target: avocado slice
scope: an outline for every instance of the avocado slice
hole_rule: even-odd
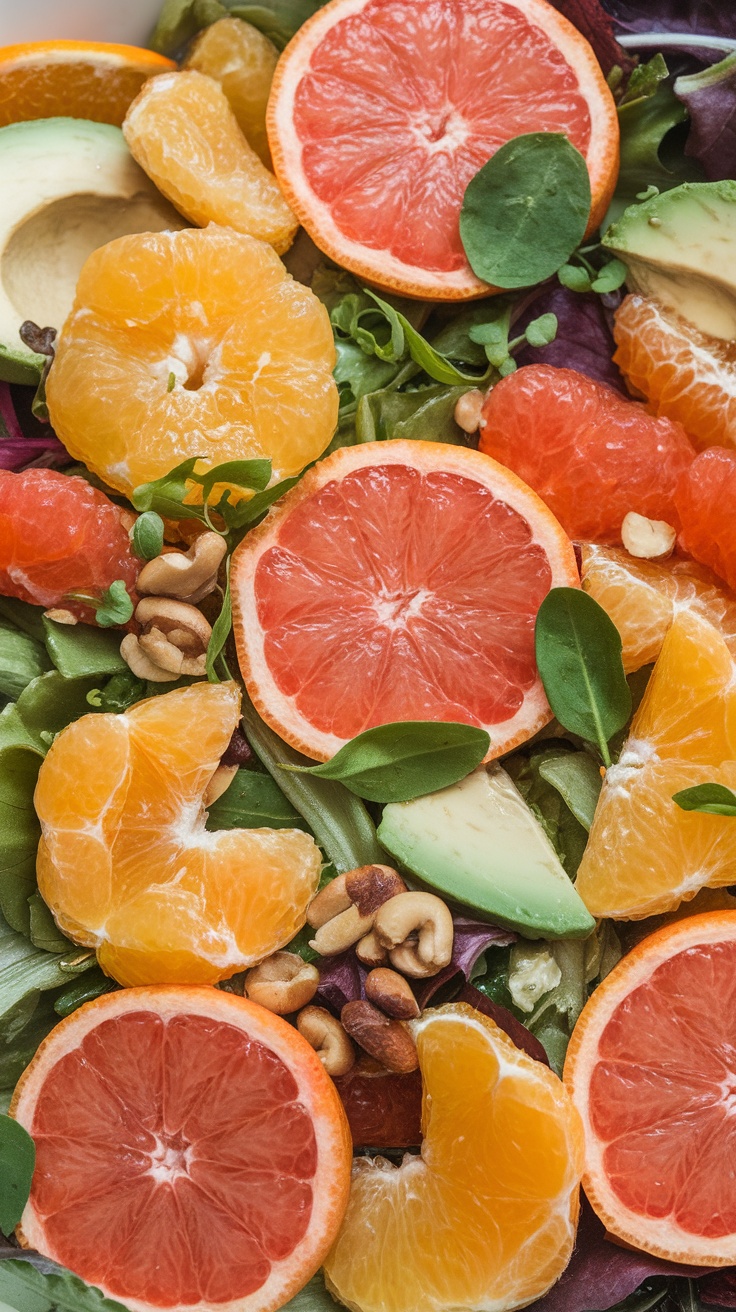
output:
[[[707,183],[686,183],[642,203],[629,206],[603,237],[603,244],[614,252],[628,267],[627,285],[632,290],[653,298],[678,313],[703,332],[724,339],[736,339],[736,181],[727,180]]]
[[[549,839],[506,772],[499,766],[481,767],[456,785],[408,802],[386,805],[378,832],[379,841],[407,871],[444,896],[501,925],[518,931],[528,938],[581,938],[591,934],[595,923],[564,870]]]
[[[0,129],[0,307],[0,380],[34,385],[39,379],[45,358],[24,347],[18,329],[27,318],[43,326],[61,327],[72,306],[77,280],[84,261],[93,250],[119,236],[140,231],[156,231],[187,226],[132,159],[119,127],[85,120],[58,117],[17,123]]]

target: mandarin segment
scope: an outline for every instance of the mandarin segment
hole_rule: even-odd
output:
[[[240,696],[235,684],[199,684],[139,703],[125,714],[84,716],[57,736],[41,768],[34,803],[43,829],[37,865],[39,888],[61,928],[75,940],[96,948],[101,965],[123,985],[156,982],[213,983],[251,965],[287,943],[304,924],[306,908],[317,887],[322,859],[314,841],[302,831],[258,829],[206,832],[203,795],[238,722]]]
[[[293,241],[298,224],[275,179],[246,140],[220,83],[195,69],[158,76],[145,85],[126,115],[122,130],[132,155],[160,190],[188,219],[201,226],[214,222],[270,243],[278,253],[284,253]]]
[[[197,70],[220,83],[244,136],[268,169],[272,166],[266,127],[266,110],[275,68],[278,60],[278,52],[272,42],[256,28],[239,18],[227,17],[218,20],[203,30],[190,46],[183,67]]]

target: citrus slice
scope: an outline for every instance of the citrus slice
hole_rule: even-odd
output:
[[[129,106],[147,79],[176,67],[172,61],[152,51],[134,46],[69,40],[49,40],[0,47],[0,127],[19,121],[57,117],[69,117],[121,125]]]
[[[203,227],[212,221],[271,243],[278,253],[284,253],[293,241],[298,225],[274,178],[244,137],[220,83],[194,69],[162,75],[146,83],[126,115],[122,130],[132,155],[164,195],[191,221]]]
[[[678,484],[676,500],[677,508],[682,527],[678,545],[697,560],[713,569],[730,587],[736,589],[736,539],[733,528],[736,505],[736,451],[714,447],[699,453]]]
[[[34,801],[42,830],[37,862],[39,889],[61,928],[75,941],[96,948],[101,966],[121,984],[168,983],[213,983],[249,966],[286,944],[305,923],[307,905],[316,892],[323,860],[313,839],[299,829],[235,829],[207,832],[203,796],[238,723],[241,694],[234,683],[202,683],[141,702],[123,714],[93,714],[76,721],[57,736],[41,766]]]
[[[655,301],[636,295],[628,295],[616,312],[614,332],[617,348],[614,359],[632,389],[647,400],[655,413],[681,422],[697,449],[716,445],[736,447],[736,343],[704,334],[672,310],[666,310]]]
[[[675,614],[691,611],[709,621],[721,634],[732,653],[736,656],[736,598],[711,571],[693,561],[676,558],[665,562],[636,559],[621,549],[586,543],[581,546],[581,580],[583,588],[605,609],[616,626],[622,638],[624,667],[628,673],[656,660]]]
[[[267,168],[272,167],[266,128],[266,110],[278,53],[272,42],[254,26],[237,17],[226,17],[218,20],[203,30],[190,46],[183,67],[194,69],[213,78],[220,83],[244,136]]]
[[[608,1230],[625,1243],[662,1258],[688,1264],[722,1266],[736,1262],[736,1178],[733,1171],[732,1109],[736,1095],[736,912],[712,912],[679,921],[648,937],[624,958],[593,993],[578,1020],[567,1053],[563,1079],[585,1124],[585,1192]]]
[[[463,301],[489,291],[469,268],[459,236],[459,215],[466,185],[502,144],[521,133],[545,131],[564,132],[587,159],[592,188],[591,231],[602,221],[618,171],[618,125],[614,102],[591,47],[576,29],[544,0],[437,0],[431,5],[409,0],[333,0],[298,30],[276,68],[268,114],[269,139],[276,172],[287,200],[320,249],[360,277],[410,296]]]
[[[201,457],[208,466],[228,460],[267,457],[272,460],[274,481],[296,474],[328,446],[337,421],[338,397],[332,371],[335,360],[334,339],[326,310],[308,288],[293,280],[269,245],[214,224],[205,230],[138,234],[113,241],[90,256],[82,269],[73,310],[59,336],[54,364],[47,381],[47,398],[52,424],[69,451],[112,486],[128,493],[139,484],[159,478],[187,457]]]
[[[733,884],[736,859],[736,825],[731,818],[680,809],[672,799],[678,791],[707,782],[719,782],[733,789],[736,785],[736,682],[733,658],[718,631],[692,611],[678,614],[664,639],[661,653],[617,763],[607,770],[589,837],[576,879],[576,890],[593,916],[638,919],[668,911],[691,899],[704,886],[721,887]]]
[[[258,711],[286,741],[312,757],[325,761],[349,739],[374,725],[407,720],[461,721],[488,728],[494,758],[528,738],[551,718],[534,658],[534,624],[539,605],[551,587],[579,585],[574,553],[564,531],[536,495],[509,472],[474,450],[432,442],[393,440],[340,449],[309,471],[235,551],[231,571],[234,624],[241,670]]]
[[[134,1312],[187,1308],[189,1312],[273,1312],[298,1291],[318,1268],[340,1225],[349,1192],[351,1140],[338,1095],[315,1053],[292,1026],[257,1005],[213,988],[159,987],[117,991],[86,1004],[57,1026],[41,1045],[15,1091],[10,1114],[34,1137],[37,1165],[20,1229],[21,1241],[66,1267]]]
[[[356,1159],[348,1208],[341,1232],[324,1265],[328,1288],[349,1307],[364,1312],[463,1312],[483,1308],[500,1312],[521,1307],[542,1295],[564,1270],[573,1248],[578,1213],[583,1141],[579,1118],[559,1079],[546,1067],[520,1050],[494,1022],[462,1002],[427,1011],[410,1025],[416,1039],[424,1088],[422,1156],[407,1156],[398,1168],[381,1157]]]

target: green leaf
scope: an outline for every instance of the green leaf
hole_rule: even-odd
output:
[[[25,1303],[20,1312],[41,1312],[41,1307],[54,1312],[127,1312],[123,1305],[105,1298],[101,1292],[60,1267],[54,1273],[45,1273],[39,1270],[28,1260],[10,1260],[0,1262],[0,1300],[13,1296],[13,1287],[21,1289],[24,1296],[46,1301],[42,1304]]]
[[[623,262],[617,259],[612,259],[602,266],[596,278],[591,285],[593,291],[599,294],[606,294],[619,289],[624,283],[628,273],[628,268]]]
[[[468,260],[476,276],[502,289],[531,286],[554,274],[567,261],[582,239],[589,219],[591,198],[589,174],[583,157],[562,133],[537,132],[519,136],[504,144],[468,183],[460,216],[460,234]]]
[[[203,498],[208,499],[214,487],[218,484],[228,484],[248,490],[261,491],[267,489],[271,476],[271,461],[267,458],[229,461],[213,467],[203,475],[193,474],[192,479],[202,487]]]
[[[542,771],[548,763],[559,758],[566,749],[563,740],[540,743],[538,747],[515,753],[504,761],[504,766],[547,835],[569,877],[575,878],[587,841],[587,830],[570,808],[560,790],[546,779]]]
[[[364,396],[359,403],[353,424],[342,428],[333,440],[330,449],[367,442],[401,439],[431,441],[461,445],[468,445],[468,436],[455,424],[454,411],[458,400],[468,389],[467,384],[456,388],[435,384],[428,387],[406,392],[397,392],[387,389]]]
[[[42,758],[27,749],[10,747],[0,751],[0,911],[13,929],[25,934],[31,933],[31,913],[29,901],[36,889],[36,854],[41,831],[33,804],[33,795]]]
[[[282,1308],[282,1312],[336,1312],[339,1306],[326,1289],[323,1273],[320,1271]]]
[[[85,1003],[108,992],[117,991],[119,987],[115,981],[106,976],[98,966],[92,966],[80,979],[76,980],[60,993],[57,994],[53,1003],[53,1010],[58,1017],[65,1018]]]
[[[67,679],[72,680],[80,677],[108,675],[127,672],[128,668],[120,653],[120,633],[108,633],[87,624],[64,625],[44,617],[43,624],[47,651],[57,670]]]
[[[558,325],[557,316],[553,313],[546,313],[529,322],[525,334],[527,343],[533,347],[541,347],[549,344],[556,339]]]
[[[102,594],[101,603],[95,606],[97,624],[104,628],[126,624],[132,617],[134,609],[133,603],[123,580],[114,580]]]
[[[287,767],[318,778],[338,781],[358,796],[374,802],[404,802],[449,786],[464,778],[481,763],[489,748],[490,738],[486,731],[467,724],[417,721],[387,724],[367,730],[343,746],[331,760],[321,765]]]
[[[336,336],[335,345],[337,359],[333,374],[340,393],[340,404],[342,409],[358,402],[363,395],[380,390],[396,377],[401,365],[384,361],[375,355],[368,355],[354,340],[346,340]]]
[[[147,511],[137,517],[132,532],[132,549],[137,558],[147,561],[155,558],[162,552],[164,540],[164,523],[160,516],[154,511]]]
[[[561,979],[557,987],[544,995],[532,1016],[525,1021],[528,1027],[543,1044],[553,1069],[561,1076],[568,1043],[578,1018],[587,1000],[587,990],[585,964],[586,956],[586,942],[578,940],[560,940],[549,945],[561,972]]]
[[[607,742],[627,721],[631,712],[631,693],[623,670],[621,638],[614,624],[600,605],[582,590],[571,588],[555,588],[550,591],[542,603],[537,616],[535,638],[537,666],[552,710],[562,727],[599,746],[604,765],[612,764]]]
[[[195,456],[187,459],[159,479],[140,485],[134,489],[130,499],[133,505],[139,512],[154,511],[163,517],[176,519],[189,518],[202,518],[201,506],[186,506],[182,504],[189,490],[188,483],[200,457]]]
[[[587,752],[566,752],[544,759],[539,766],[539,772],[542,778],[556,789],[574,816],[586,830],[590,831],[602,784],[599,767]]]
[[[479,381],[478,374],[461,370],[425,340],[404,315],[397,311],[387,302],[367,289],[363,292],[382,310],[392,327],[392,332],[401,333],[411,357],[429,377],[438,382],[450,385],[457,385],[463,383],[475,383]]]
[[[29,683],[51,668],[51,662],[44,646],[33,637],[5,621],[0,621],[0,694],[16,700]]]
[[[7,620],[15,627],[30,635],[41,643],[45,643],[45,633],[43,623],[43,608],[19,600],[15,598],[0,596],[0,615]]]
[[[34,946],[51,953],[69,953],[77,946],[59,930],[51,912],[37,890],[29,897],[30,921],[30,939]]]
[[[52,1306],[49,1300],[41,1295],[27,1288],[25,1284],[17,1279],[13,1274],[8,1261],[1,1261],[0,1266],[0,1312],[53,1312]]]
[[[713,782],[708,782],[682,790],[673,795],[672,799],[678,807],[686,811],[695,811],[713,815],[726,816],[736,816],[736,794],[726,786]]]
[[[17,1121],[3,1114],[0,1118],[0,1229],[6,1235],[10,1235],[20,1220],[29,1196],[32,1177],[35,1165],[35,1145],[25,1129]]]
[[[145,681],[140,679],[129,670],[126,672],[113,675],[101,688],[95,688],[87,693],[86,701],[91,708],[109,713],[121,713],[147,696],[147,686]]]
[[[560,283],[565,287],[577,293],[588,293],[592,287],[592,281],[586,269],[577,265],[565,263],[557,271],[557,276]]]
[[[220,682],[215,668],[216,662],[226,644],[232,628],[232,609],[230,585],[230,556],[226,563],[226,586],[221,608],[212,630],[207,649],[206,658],[206,672],[209,682]]]
[[[270,507],[297,484],[305,471],[298,475],[284,480],[261,492],[257,492],[247,501],[239,502],[230,512],[228,521],[231,529],[237,530],[253,526],[260,521]]]
[[[15,933],[0,919],[0,1028],[5,1024],[7,1015],[30,995],[67,986],[75,976],[83,973],[95,965],[95,954],[73,947],[63,953],[49,953],[34,947],[23,935]]]
[[[226,792],[210,806],[207,827],[211,831],[236,828],[308,828],[302,817],[289,801],[271,776],[254,770],[243,768],[238,771]]]

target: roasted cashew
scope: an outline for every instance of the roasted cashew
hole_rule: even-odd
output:
[[[285,951],[278,951],[247,972],[244,983],[244,992],[246,997],[276,1014],[285,1015],[301,1010],[309,1003],[316,993],[319,983],[319,971],[314,965],[304,962],[298,955]]]
[[[216,586],[218,571],[227,550],[226,542],[220,534],[213,532],[206,532],[195,539],[187,552],[175,550],[164,552],[145,564],[141,570],[137,582],[137,590],[141,596],[153,595],[174,598],[191,603],[196,603],[211,593]]]
[[[310,946],[322,955],[335,955],[344,951],[362,939],[370,932],[377,909],[405,886],[396,870],[382,865],[372,865],[358,868],[337,877],[320,892],[310,905],[307,915],[308,923],[318,929],[314,939],[310,941]]]
[[[139,638],[133,634],[126,634],[121,643],[120,651],[123,658],[131,670],[138,678],[153,682],[172,682],[177,678],[176,674],[157,665],[141,648]]]
[[[377,911],[374,921],[374,929],[379,942],[388,949],[392,965],[403,973],[417,977],[436,974],[451,961],[454,936],[452,916],[446,904],[437,896],[423,892],[405,892],[393,897]],[[411,941],[416,935],[416,945]]]
[[[341,1023],[325,1009],[317,1006],[306,1006],[297,1017],[297,1029],[316,1052],[328,1074],[333,1077],[346,1074],[355,1063],[355,1052],[352,1044]]]
[[[389,959],[388,952],[379,941],[373,929],[366,936],[357,943],[355,949],[357,957],[362,963],[370,968],[376,968],[386,965]]]
[[[181,674],[199,676],[206,672],[206,650],[212,632],[211,627],[199,610],[190,604],[163,597],[144,597],[135,610],[135,617],[144,630],[138,641],[141,649],[155,665],[177,677]]]

